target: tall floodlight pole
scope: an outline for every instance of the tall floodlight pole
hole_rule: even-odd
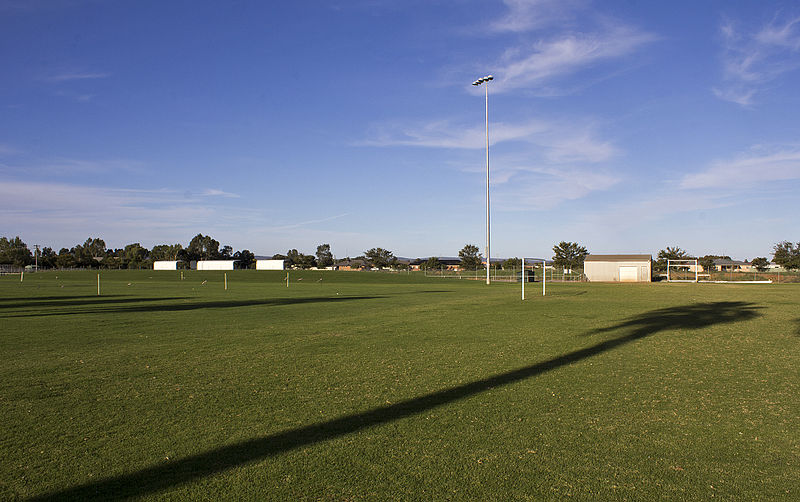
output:
[[[488,84],[485,88],[485,119],[486,141],[486,252],[487,262],[486,285],[490,284],[490,255],[491,257],[490,248],[490,186],[489,163],[489,132],[488,109]],[[488,75],[473,82],[471,85],[478,86],[493,80],[493,75]]]

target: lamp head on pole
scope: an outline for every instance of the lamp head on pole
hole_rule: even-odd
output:
[[[477,86],[478,86],[486,82],[493,80],[493,76],[492,75],[488,75],[486,76],[481,78],[473,82],[472,85]]]

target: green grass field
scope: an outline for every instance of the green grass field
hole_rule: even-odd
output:
[[[799,500],[800,486],[800,285],[642,284],[548,284],[547,298],[532,284],[525,302],[519,300],[519,285],[377,273],[293,272],[288,290],[282,272],[228,271],[228,291],[223,290],[223,272],[186,272],[183,282],[176,272],[101,272],[102,297],[96,295],[96,272],[52,272],[0,278],[0,438],[0,499],[67,500],[159,499],[340,500],[532,500],[573,498],[580,500]]]

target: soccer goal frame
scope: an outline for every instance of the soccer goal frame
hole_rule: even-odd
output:
[[[699,267],[697,259],[667,259],[667,282],[693,282],[695,283],[699,281]]]

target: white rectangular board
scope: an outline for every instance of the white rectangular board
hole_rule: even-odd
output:
[[[262,259],[256,261],[256,270],[284,270],[284,260],[266,260]]]

